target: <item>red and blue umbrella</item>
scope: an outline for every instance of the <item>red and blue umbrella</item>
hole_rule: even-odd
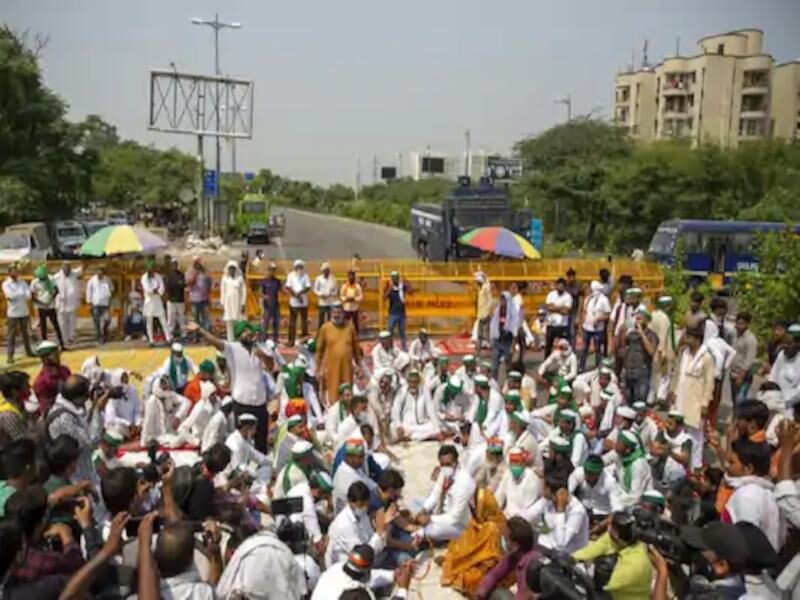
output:
[[[517,258],[540,259],[541,255],[528,240],[508,229],[497,226],[488,226],[474,229],[461,236],[458,241],[463,244],[504,257]]]

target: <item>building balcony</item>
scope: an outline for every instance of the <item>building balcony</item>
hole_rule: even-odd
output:
[[[687,111],[665,110],[662,117],[666,120],[677,119],[684,120],[692,118],[691,112]]]
[[[748,119],[759,120],[767,118],[767,113],[766,109],[751,109],[742,109],[739,116],[743,119]]]
[[[768,94],[769,90],[768,85],[764,84],[745,84],[742,89],[742,95],[764,95]]]
[[[671,86],[666,83],[662,89],[662,95],[667,97],[682,96],[692,93],[691,86],[685,83],[683,84],[676,84],[675,86]]]

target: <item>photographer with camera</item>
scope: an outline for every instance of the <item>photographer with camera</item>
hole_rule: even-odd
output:
[[[161,598],[183,598],[195,600],[213,600],[215,596],[213,585],[219,580],[223,569],[220,547],[221,535],[219,528],[214,521],[207,521],[198,526],[203,533],[202,550],[209,561],[209,573],[207,581],[203,581],[194,563],[194,556],[196,541],[195,534],[197,527],[185,522],[174,523],[163,528],[157,535],[154,550],[151,541],[160,518],[157,512],[150,512],[142,518],[138,527],[138,600],[153,600]]]
[[[646,545],[635,538],[635,518],[630,513],[615,512],[612,516],[607,533],[571,555],[574,559],[581,562],[595,561],[601,558],[607,559],[595,564],[595,588],[609,593],[614,600],[647,598],[650,591],[652,576],[652,568]]]
[[[92,452],[102,436],[102,415],[109,398],[109,390],[103,391],[94,401],[87,414],[85,410],[86,403],[90,396],[90,384],[88,379],[80,375],[72,375],[64,382],[61,392],[45,418],[44,423],[46,443],[50,444],[61,435],[66,435],[74,439],[78,444],[80,452],[75,478],[79,480],[89,480],[95,483],[98,479],[92,461]]]

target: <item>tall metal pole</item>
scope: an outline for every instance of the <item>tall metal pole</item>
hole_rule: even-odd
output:
[[[470,176],[470,131],[468,128],[465,132],[465,143],[466,141],[465,150],[465,156],[464,175],[468,177]]]
[[[565,97],[561,98],[555,100],[555,103],[560,104],[565,104],[567,111],[567,122],[570,122],[572,118],[572,103],[571,94],[567,94]]]
[[[218,134],[215,139],[216,145],[216,161],[215,165],[216,177],[216,182],[214,200],[212,205],[211,216],[213,231],[217,231],[219,225],[217,211],[219,207],[221,182],[221,139]],[[214,27],[215,75],[220,76],[219,47],[219,36],[220,24],[218,14],[215,14]],[[220,127],[220,101],[221,103],[218,80],[215,87],[216,100],[215,103],[215,114],[217,131]]]

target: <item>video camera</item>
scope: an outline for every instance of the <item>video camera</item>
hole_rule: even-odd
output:
[[[308,537],[305,527],[302,523],[293,522],[289,517],[293,514],[297,514],[303,512],[303,499],[299,497],[286,498],[273,500],[271,504],[271,510],[273,517],[282,516],[286,518],[281,519],[277,528],[277,537],[290,548],[293,554],[298,555],[306,554]]]
[[[689,551],[681,537],[679,526],[672,522],[662,518],[656,513],[645,508],[637,507],[632,510],[633,522],[633,536],[635,540],[654,546],[663,557],[671,562],[688,564],[691,560]]]
[[[543,557],[541,560],[531,563],[526,573],[526,581],[530,590],[538,594],[538,598],[549,600],[593,600],[598,598],[594,588],[594,582],[578,567],[576,562],[568,555],[548,548],[538,547]]]

